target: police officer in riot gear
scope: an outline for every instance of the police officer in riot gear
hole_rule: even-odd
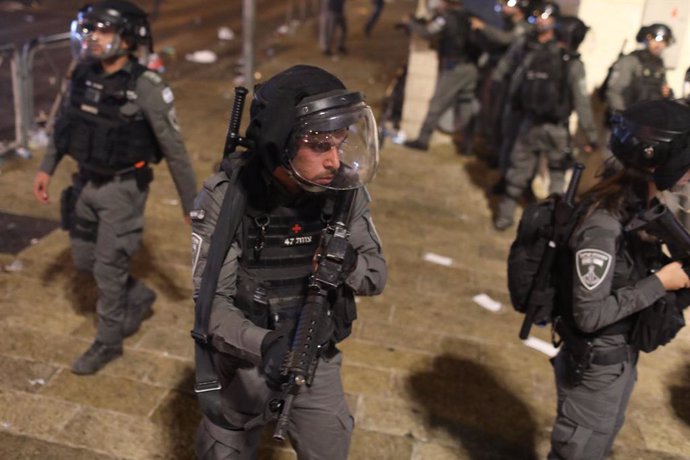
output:
[[[206,181],[192,212],[195,298],[208,276],[204,271],[216,255],[209,252],[224,196],[231,197],[243,190],[246,197],[245,209],[231,209],[229,215],[242,215],[219,274],[208,329],[221,386],[222,410],[229,426],[218,426],[206,412],[197,433],[196,456],[206,459],[254,459],[263,426],[274,417],[270,402],[280,395],[279,388],[286,381],[280,370],[306,297],[307,287],[320,234],[333,210],[333,202],[346,190],[356,190],[348,223],[350,261],[343,262],[342,285],[327,302],[331,311],[328,329],[321,334],[321,351],[312,385],[303,389],[295,398],[287,431],[299,459],[346,459],[354,422],[345,400],[339,372],[342,356],[335,344],[348,336],[355,313],[354,295],[375,295],[383,290],[387,273],[380,242],[369,212],[369,195],[364,185],[373,177],[379,159],[375,119],[360,93],[347,90],[337,77],[317,67],[298,65],[279,73],[255,89],[246,136],[252,146],[239,163],[230,156],[223,163],[223,170]],[[232,182],[234,168],[239,168],[237,183]]]
[[[137,331],[142,321],[151,315],[156,293],[129,274],[129,260],[141,243],[144,210],[152,175],[150,164],[166,159],[181,198],[185,221],[190,222],[187,214],[191,209],[196,189],[195,178],[176,122],[172,92],[159,76],[137,62],[135,52],[140,47],[151,49],[151,37],[146,14],[137,6],[125,0],[106,0],[84,7],[71,26],[73,49],[80,61],[71,75],[69,92],[56,121],[54,137],[35,177],[33,191],[38,202],[47,203],[50,178],[64,154],[72,156],[79,166],[73,185],[62,194],[63,227],[69,230],[73,259],[77,268],[93,274],[99,290],[97,306],[98,324],[95,342],[73,363],[72,372],[79,374],[92,374],[123,353],[123,339]]]
[[[546,40],[527,54],[518,86],[512,93],[514,97],[513,101],[525,115],[520,125],[517,139],[511,154],[510,166],[506,174],[506,189],[498,205],[493,224],[497,230],[505,230],[512,225],[518,201],[529,185],[536,171],[540,153],[546,155],[550,178],[550,193],[563,193],[566,172],[572,160],[568,119],[574,109],[578,115],[578,120],[587,138],[588,144],[584,150],[591,153],[598,141],[598,134],[594,121],[589,96],[586,92],[584,66],[576,51],[589,28],[577,17],[562,16],[551,24],[537,22],[537,28],[553,27],[553,40]],[[540,13],[541,20],[545,13]]]
[[[641,102],[629,108],[614,120],[610,149],[625,168],[615,167],[582,198],[583,216],[570,239],[569,248],[572,255],[560,299],[560,315],[554,323],[565,344],[553,362],[558,392],[558,410],[551,438],[550,459],[602,459],[607,456],[622,425],[630,396],[637,377],[636,366],[640,349],[648,351],[671,340],[683,323],[682,310],[690,301],[687,296],[690,279],[679,262],[670,263],[662,251],[660,242],[647,231],[630,225],[638,214],[652,205],[657,192],[690,180],[690,108],[675,102],[661,100]],[[651,328],[664,328],[669,325],[672,331],[657,343],[647,343],[660,332]],[[653,308],[653,315],[645,315]]]
[[[640,28],[635,39],[645,47],[620,58],[613,66],[606,92],[606,97],[609,113],[614,114],[622,111],[639,101],[671,98],[672,94],[666,79],[665,67],[662,55],[664,50],[675,41],[671,29],[663,24],[653,24]]]
[[[443,113],[451,107],[456,107],[455,137],[456,145],[461,153],[468,154],[471,143],[470,127],[473,116],[473,104],[478,78],[477,62],[481,53],[471,33],[470,15],[465,9],[461,0],[443,0],[434,18],[427,23],[409,18],[403,22],[410,26],[411,31],[423,37],[437,39],[438,71],[436,84],[425,119],[416,138],[407,141],[403,144],[410,148],[423,151],[428,150],[431,137]]]

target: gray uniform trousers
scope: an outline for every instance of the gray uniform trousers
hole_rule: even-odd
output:
[[[452,107],[456,107],[456,116],[455,131],[465,135],[473,116],[473,103],[478,77],[478,69],[474,63],[460,63],[449,69],[440,69],[435,89],[424,121],[417,138],[421,143],[428,144],[432,134],[436,128],[439,120],[445,111]]]
[[[573,387],[566,382],[566,356],[562,350],[553,361],[557,390],[557,414],[551,437],[551,449],[547,460],[594,460],[603,459],[609,454],[616,436],[624,423],[625,413],[637,376],[636,368],[638,352],[631,350],[629,359],[625,362],[608,365],[591,364],[585,372],[581,383]],[[615,348],[625,343],[623,336],[608,336],[607,340],[621,338],[617,345],[611,343],[599,349]]]
[[[537,123],[527,116],[522,122],[511,156],[511,163],[506,175],[506,193],[499,205],[497,216],[512,219],[517,205],[517,201],[529,186],[536,172],[541,154],[546,155],[550,177],[549,193],[563,193],[565,182],[565,162],[569,155],[570,141],[569,131],[566,125],[550,123]]]
[[[303,387],[293,403],[288,430],[290,440],[299,460],[347,460],[354,422],[346,402],[340,374],[342,354],[338,353],[329,360],[321,358],[317,367],[312,387]],[[263,428],[267,420],[248,431],[233,431],[217,427],[204,416],[198,429],[195,447],[197,458],[201,460],[248,460],[257,458],[257,450]],[[235,423],[246,423],[266,412],[267,403],[280,395],[267,387],[264,376],[255,367],[238,369],[230,383],[223,388],[223,400],[226,417]],[[227,400],[233,400],[234,408],[226,407]]]
[[[144,220],[143,214],[149,190],[142,191],[138,188],[136,180],[130,177],[122,180],[116,179],[101,185],[88,182],[83,186],[75,207],[75,231],[70,232],[73,261],[78,269],[92,273],[98,286],[99,296],[96,308],[98,319],[96,340],[111,345],[120,344],[123,339],[123,324],[128,308],[133,308],[150,300],[154,293],[142,283],[129,275],[129,265],[130,259],[140,245]]]

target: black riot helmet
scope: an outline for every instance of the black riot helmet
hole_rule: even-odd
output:
[[[690,168],[690,108],[678,102],[669,100],[654,100],[637,103],[614,117],[609,146],[614,155],[626,166],[643,171],[653,170],[652,174],[658,190],[665,190],[673,186]]]
[[[563,43],[568,51],[575,52],[584,39],[589,27],[580,19],[574,16],[559,16],[555,26],[555,32],[556,40]]]
[[[145,47],[148,52],[152,52],[153,44],[147,15],[140,7],[126,0],[104,0],[94,4],[88,4],[80,9],[75,20],[71,23],[71,37],[73,48],[73,52],[78,58],[91,57],[103,59],[119,55],[133,53],[140,47]],[[115,33],[112,42],[99,52],[94,52],[94,34],[96,31]],[[122,39],[128,43],[128,49],[124,50],[120,47]]]
[[[328,189],[349,189],[361,187],[372,179],[378,166],[378,137],[374,116],[361,93],[347,90],[341,80],[324,70],[314,66],[298,65],[277,74],[264,83],[256,86],[250,109],[250,122],[245,136],[253,142],[255,152],[261,160],[265,168],[272,172],[277,167],[284,166],[298,184],[308,191],[316,192]],[[314,181],[302,174],[299,153],[305,149],[317,155],[337,152],[340,168],[327,180]]]
[[[533,4],[532,15],[535,19],[530,22],[534,22],[538,16],[544,19],[551,17],[558,17],[560,14],[560,8],[558,4],[554,2],[548,1],[543,2],[538,2]]]
[[[663,23],[657,23],[641,27],[636,36],[636,42],[645,44],[648,40],[661,41],[665,41],[669,46],[673,44],[675,40],[671,28]]]
[[[519,8],[526,17],[534,10],[534,5],[532,0],[497,0],[497,4],[495,10],[500,13],[502,6],[513,7]]]

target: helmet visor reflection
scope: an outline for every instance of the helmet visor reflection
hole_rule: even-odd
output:
[[[295,132],[291,158],[288,163],[292,173],[302,182],[324,189],[342,190],[358,188],[370,182],[374,177],[379,161],[376,124],[371,109],[362,102],[353,106],[337,108],[313,114],[301,120]]]

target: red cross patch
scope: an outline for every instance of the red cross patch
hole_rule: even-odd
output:
[[[294,234],[296,234],[300,233],[303,229],[300,225],[296,223],[291,229]]]

